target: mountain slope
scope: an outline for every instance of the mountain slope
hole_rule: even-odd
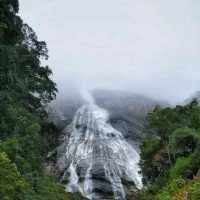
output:
[[[140,95],[129,92],[122,91],[108,90],[94,90],[92,93],[98,105],[104,108],[109,111],[111,124],[117,129],[121,132],[123,133],[126,138],[130,138],[136,141],[141,140],[144,136],[143,129],[145,121],[145,118],[148,112],[152,110],[156,105],[163,105],[163,102],[159,102],[150,98]]]

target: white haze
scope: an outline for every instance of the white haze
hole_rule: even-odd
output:
[[[87,0],[20,0],[21,8],[20,14],[26,22],[32,26],[37,33],[40,39],[44,40],[48,43],[50,58],[48,62],[54,73],[54,79],[57,83],[60,90],[67,93],[66,88],[72,86],[109,88],[129,90],[156,98],[163,98],[173,102],[182,100],[200,88],[200,0]]]

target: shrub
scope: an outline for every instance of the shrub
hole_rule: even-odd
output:
[[[183,158],[185,157],[181,158],[179,158],[176,162],[174,167],[170,170],[169,175],[170,173],[170,179],[173,179],[179,177],[188,178],[192,177],[193,175],[193,161],[192,157]],[[189,175],[190,177],[188,177]]]

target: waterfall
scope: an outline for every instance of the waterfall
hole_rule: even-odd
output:
[[[101,193],[105,193],[109,195],[112,193],[114,200],[121,200],[125,199],[125,192],[123,184],[123,180],[133,182],[138,189],[142,189],[142,178],[139,172],[140,170],[138,163],[140,158],[138,152],[126,141],[121,133],[112,127],[109,121],[109,116],[108,112],[97,105],[91,95],[84,93],[83,95],[86,100],[86,104],[81,107],[75,114],[72,124],[72,130],[69,136],[61,147],[63,153],[58,160],[58,166],[63,170],[62,180],[63,182],[67,181],[66,186],[66,191],[73,192],[81,192],[86,197],[91,200],[102,199]]]

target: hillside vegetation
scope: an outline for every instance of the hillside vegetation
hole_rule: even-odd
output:
[[[48,66],[41,66],[41,59],[48,59],[48,51],[45,42],[38,40],[36,35],[32,28],[23,22],[21,18],[17,15],[19,8],[19,4],[18,0],[0,0],[0,200],[54,200],[81,199],[79,195],[72,196],[64,192],[63,186],[59,185],[53,178],[45,174],[43,166],[46,154],[55,144],[55,127],[47,122],[47,114],[44,110],[44,105],[54,99],[57,90],[54,82],[50,79],[51,71]]]
[[[200,124],[200,108],[197,101],[193,100],[192,102],[184,106],[177,106],[174,108],[164,108],[156,107],[153,112],[149,113],[147,118],[148,124],[147,128],[151,133],[151,137],[146,138],[141,147],[141,165],[144,177],[145,188],[139,193],[136,199],[141,200],[200,200]]]

